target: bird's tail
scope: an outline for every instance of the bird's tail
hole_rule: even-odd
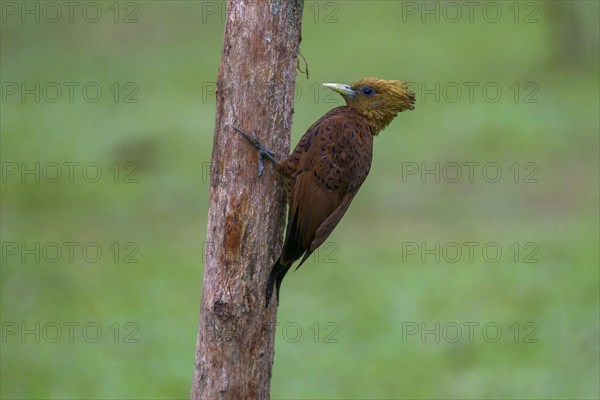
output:
[[[281,258],[279,258],[273,266],[270,273],[267,284],[266,291],[266,304],[265,308],[268,308],[272,295],[275,286],[277,299],[279,303],[279,293],[282,281],[284,277],[290,268],[292,264],[285,264],[281,262]]]

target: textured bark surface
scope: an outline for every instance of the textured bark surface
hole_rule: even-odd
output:
[[[238,127],[248,132],[255,130],[257,137],[281,159],[288,155],[293,109],[294,87],[299,46],[302,8],[302,0],[261,1],[228,0],[221,62],[217,83],[217,104],[211,171],[211,187],[202,298],[195,367],[191,397],[195,399],[268,399],[272,372],[276,315],[276,302],[265,311],[265,286],[270,269],[279,255],[284,225],[285,205],[283,190],[272,166],[265,160],[265,174],[257,178],[257,153],[232,127]]]

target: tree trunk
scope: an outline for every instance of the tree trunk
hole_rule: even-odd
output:
[[[263,177],[257,177],[257,151],[233,129],[237,127],[247,132],[255,131],[262,144],[276,153],[278,159],[286,157],[289,150],[297,59],[299,48],[302,7],[302,0],[275,0],[271,2],[260,0],[228,0],[222,56],[217,83],[216,120],[211,169],[211,185],[203,287],[194,376],[191,395],[192,399],[269,399],[274,352],[274,343],[277,302],[273,301],[267,310],[265,306],[265,290],[268,274],[279,254],[285,222],[285,199],[279,180],[266,159]]]

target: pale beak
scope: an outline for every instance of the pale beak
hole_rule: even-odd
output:
[[[356,93],[349,85],[333,83],[324,83],[323,86],[328,88],[340,94],[344,97],[353,97],[357,94]]]

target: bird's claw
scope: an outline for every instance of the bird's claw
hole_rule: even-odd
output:
[[[265,157],[273,163],[278,163],[275,157],[275,153],[265,148],[259,141],[256,137],[255,130],[251,131],[252,137],[251,137],[245,132],[238,128],[234,127],[234,129],[244,137],[253,147],[257,149],[258,153],[258,177],[262,176],[264,169],[264,165],[263,158]]]

